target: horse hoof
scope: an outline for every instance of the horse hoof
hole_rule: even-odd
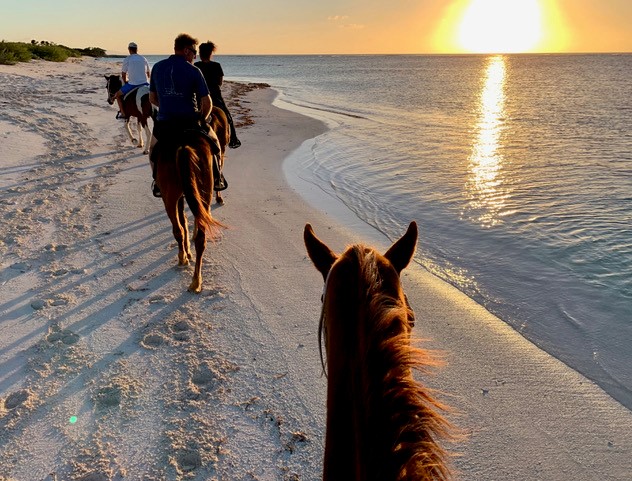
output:
[[[144,150],[143,153],[144,155],[148,155],[149,154],[149,150]]]
[[[221,197],[217,197],[216,200],[217,204],[220,205],[224,205],[225,203],[224,199]]]
[[[138,140],[134,138],[132,139],[131,140],[132,144],[137,144],[138,142]]]
[[[201,282],[196,281],[194,280],[191,284],[188,289],[189,292],[194,293],[199,293],[202,291],[202,287]]]

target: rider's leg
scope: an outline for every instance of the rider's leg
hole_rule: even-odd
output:
[[[119,90],[115,95],[119,108],[120,113],[123,118],[127,117],[124,111],[123,104],[123,95],[121,91]]]
[[[229,148],[235,148],[240,147],[241,143],[237,137],[235,128],[232,117],[223,99],[224,98],[217,98],[213,100],[215,106],[216,104],[225,114],[229,123],[230,133]]]
[[[157,142],[156,136],[152,135],[149,147],[149,161],[152,174],[152,180],[153,178],[152,187],[152,194],[156,197],[161,197],[160,189],[155,181],[156,177],[156,168],[155,163],[153,159],[153,150]]]

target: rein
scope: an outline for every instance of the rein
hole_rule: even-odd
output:
[[[326,326],[325,319],[326,321],[325,311],[325,298],[327,290],[328,283],[331,271],[330,269],[324,284],[323,291],[321,298],[321,302],[322,306],[321,311],[321,315],[319,321],[319,329],[318,342],[321,364],[323,370],[322,374],[327,378],[326,363],[323,354],[323,350],[322,346],[323,340],[323,336],[325,336],[325,350],[327,349],[326,332]]]

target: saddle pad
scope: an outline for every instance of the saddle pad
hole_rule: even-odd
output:
[[[149,86],[147,85],[142,85],[136,89],[136,104],[139,112],[142,112],[142,97],[149,94]]]

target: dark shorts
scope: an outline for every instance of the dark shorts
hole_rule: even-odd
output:
[[[204,127],[198,119],[183,119],[181,120],[155,121],[153,129],[153,134],[157,142],[156,146],[162,149],[175,149],[180,143],[185,136],[187,131],[195,131],[204,135],[207,139],[211,147],[212,153],[219,154],[219,147],[214,139],[208,135],[210,127],[207,123]]]
[[[201,130],[200,123],[198,119],[184,119],[180,120],[159,120],[154,123],[153,132],[153,136],[159,141],[173,139],[178,137],[186,130]]]

